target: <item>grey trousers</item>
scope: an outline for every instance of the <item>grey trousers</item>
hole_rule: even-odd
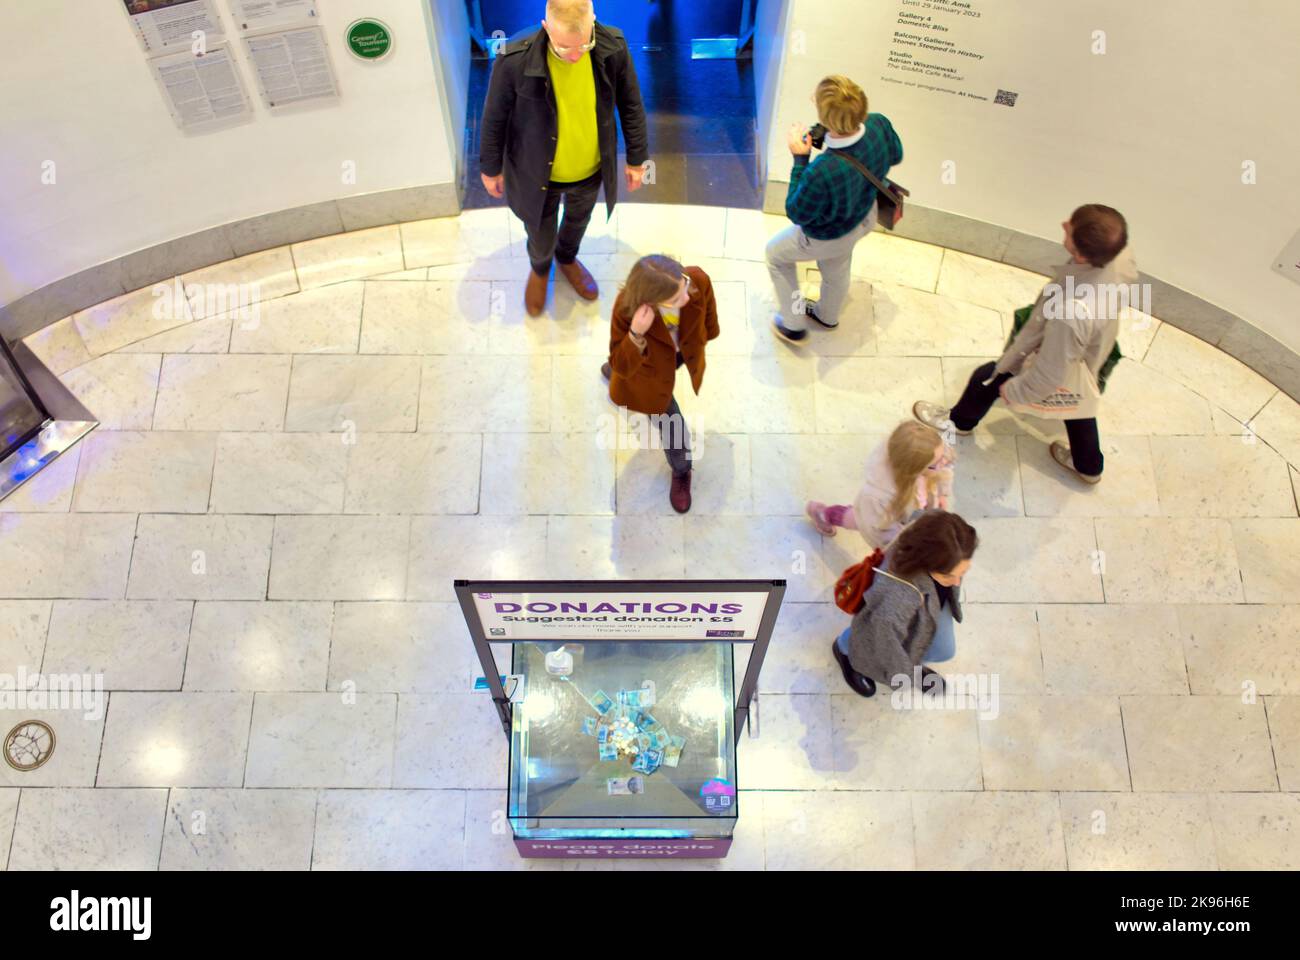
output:
[[[803,297],[799,294],[797,263],[815,260],[821,273],[821,292],[817,310],[820,317],[832,323],[836,322],[847,297],[851,280],[852,253],[858,241],[872,232],[879,216],[875,204],[866,219],[842,236],[831,240],[818,240],[807,237],[800,225],[791,225],[774,236],[766,247],[766,259],[783,325],[787,330],[800,331],[807,329],[807,320],[803,310]]]
[[[651,416],[651,422],[658,425],[662,445],[674,477],[682,477],[691,471],[690,438],[686,421],[674,396],[664,414]]]

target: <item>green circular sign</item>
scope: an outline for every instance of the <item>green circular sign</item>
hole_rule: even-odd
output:
[[[382,22],[374,19],[367,18],[358,20],[349,25],[346,35],[347,46],[354,56],[367,61],[374,61],[384,58],[391,52],[393,45],[392,33],[389,27]]]

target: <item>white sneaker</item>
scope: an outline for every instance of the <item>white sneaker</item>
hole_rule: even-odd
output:
[[[955,428],[950,418],[950,409],[941,405],[925,401],[916,401],[912,407],[913,416],[919,421],[942,433],[952,428],[957,435],[964,436],[971,436],[972,430],[963,430]]]
[[[1069,447],[1057,441],[1053,441],[1048,448],[1052,459],[1059,465],[1085,483],[1091,485],[1097,485],[1101,479],[1101,475],[1091,475],[1083,474],[1074,467],[1072,453]]]

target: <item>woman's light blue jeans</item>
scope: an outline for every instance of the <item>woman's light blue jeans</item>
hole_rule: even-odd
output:
[[[936,632],[931,645],[923,658],[925,663],[938,663],[950,660],[956,655],[955,622],[950,609],[947,605],[942,605],[936,625]]]

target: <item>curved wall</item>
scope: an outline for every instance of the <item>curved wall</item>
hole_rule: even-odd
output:
[[[0,90],[0,225],[0,304],[10,305],[1,332],[19,337],[76,309],[203,265],[278,244],[376,224],[457,212],[456,179],[468,65],[463,2],[431,0],[459,18],[446,26],[461,39],[447,42],[426,0],[322,0],[317,4],[341,94],[337,103],[273,116],[262,105],[242,42],[231,40],[253,107],[252,121],[227,129],[188,136],[175,127],[120,0],[50,0],[38,3],[8,2],[0,6],[0,58],[7,78]],[[362,63],[347,52],[342,41],[348,23],[363,16],[380,17],[394,30],[394,51],[380,63]],[[228,0],[215,0],[229,35],[233,27]],[[466,75],[449,82],[434,63]],[[55,183],[42,183],[52,161]],[[356,169],[353,181],[345,180],[345,163]]]
[[[892,116],[908,151],[898,176],[914,193],[900,233],[1042,272],[1062,259],[1058,223],[1079,201],[1102,200],[1122,208],[1131,220],[1136,251],[1154,291],[1153,313],[1232,354],[1300,398],[1300,289],[1269,267],[1300,223],[1300,189],[1295,182],[1300,130],[1290,119],[1300,81],[1300,5],[1286,0],[1224,0],[1209,17],[1182,0],[1106,0],[1054,5],[1049,17],[1041,0],[950,0],[982,15],[949,34],[985,58],[970,72],[1020,95],[1012,108],[903,85],[886,66],[895,30],[918,33],[899,13],[929,16],[946,0],[759,0],[755,63],[768,174],[768,209],[781,210],[790,162],[783,135],[790,122],[811,120],[810,90],[826,72],[848,72],[867,88],[874,109]],[[261,249],[359,228],[456,213],[468,53],[462,0],[323,0],[319,5],[343,96],[337,105],[273,118],[257,102],[251,123],[215,133],[187,137],[174,127],[118,2],[10,4],[0,8],[0,52],[14,81],[0,88],[0,225],[0,335],[16,340],[83,308],[173,276]],[[380,16],[396,31],[395,53],[381,64],[359,64],[342,49],[342,28],[360,15]],[[41,183],[44,163],[56,163],[57,183]],[[342,182],[343,161],[356,164],[356,183]],[[1241,182],[1246,162],[1253,163],[1258,183]],[[1107,52],[1093,53],[1100,30]]]
[[[896,177],[912,191],[913,214],[904,220],[904,233],[1040,271],[1063,260],[1059,224],[1079,202],[1114,204],[1128,216],[1139,265],[1153,277],[1154,312],[1244,360],[1296,395],[1300,377],[1300,287],[1271,269],[1276,257],[1300,227],[1300,127],[1294,120],[1300,81],[1300,5],[1290,0],[1141,0],[1090,0],[1078,3],[1013,0],[788,0],[784,58],[772,124],[765,130],[769,177],[768,210],[781,211],[791,163],[784,135],[790,123],[816,120],[810,98],[817,81],[828,73],[848,73],[867,90],[872,110],[889,115],[905,144],[905,160]],[[890,52],[957,70],[963,81],[889,68]],[[1014,108],[905,83],[1018,94]],[[935,39],[984,58],[895,44],[895,31]],[[1257,183],[1242,183],[1246,163],[1253,164]]]

